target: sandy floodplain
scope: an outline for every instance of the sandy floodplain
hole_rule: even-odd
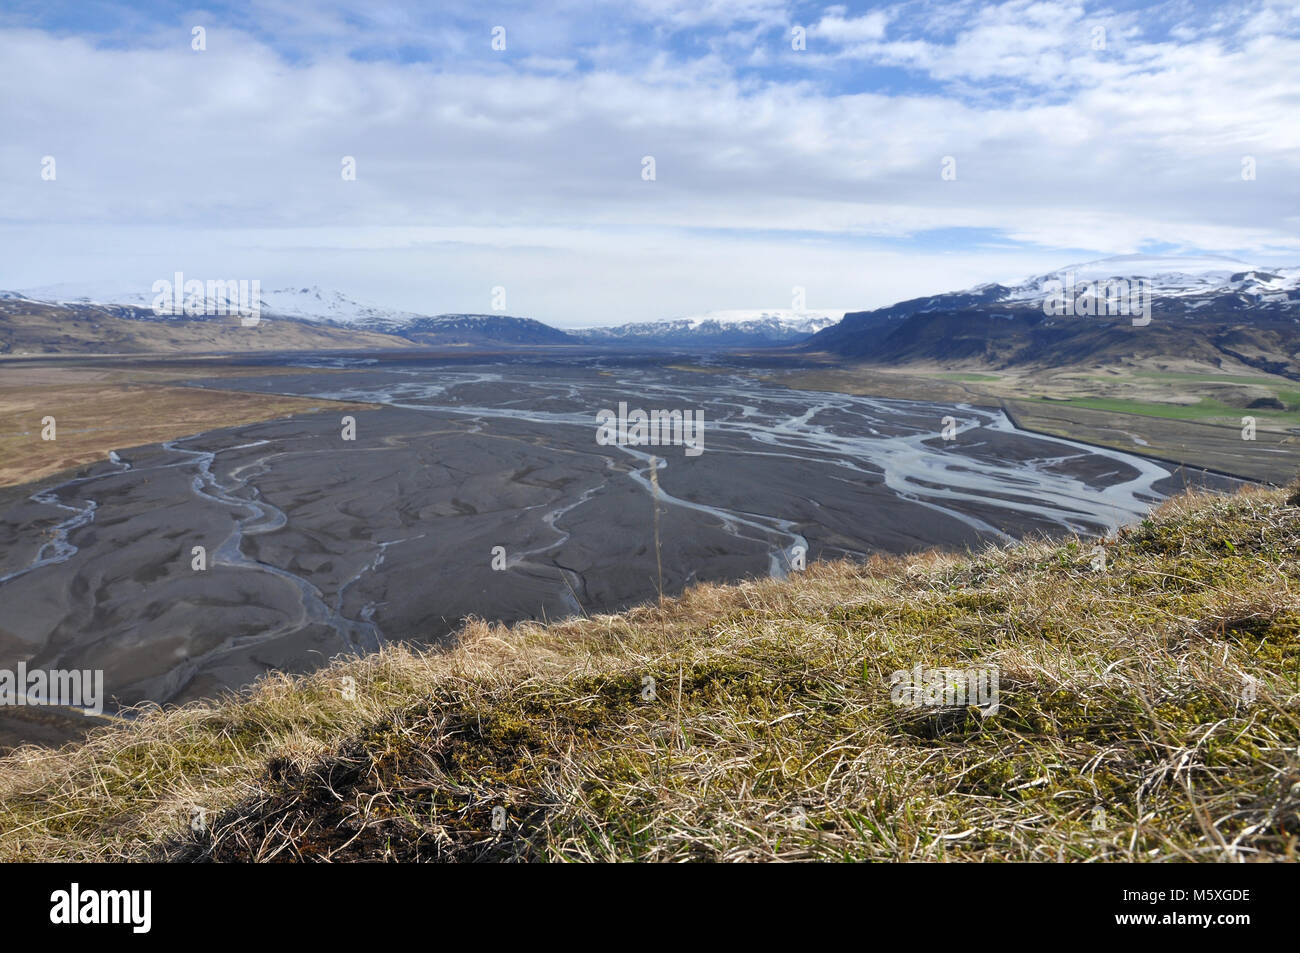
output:
[[[110,708],[144,701],[179,702],[240,688],[268,671],[309,671],[337,654],[371,651],[386,641],[438,643],[470,615],[505,621],[612,610],[654,598],[659,586],[653,520],[657,504],[664,593],[692,584],[798,571],[799,557],[809,560],[943,547],[965,549],[1032,534],[1095,533],[1138,519],[1149,505],[1189,483],[1228,488],[1233,481],[1120,453],[1018,432],[998,409],[792,390],[729,374],[692,374],[644,361],[598,358],[562,364],[536,359],[480,365],[410,361],[323,375],[312,371],[191,380],[193,388],[374,404],[380,409],[315,413],[198,431],[184,438],[120,449],[75,479],[0,490],[0,667],[103,669]],[[597,439],[597,414],[629,410],[695,411],[704,416],[703,453],[680,446],[602,445]],[[195,569],[195,547],[203,547],[205,569]]]

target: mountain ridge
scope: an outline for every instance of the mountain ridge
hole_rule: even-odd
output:
[[[1162,351],[1213,364],[1228,358],[1269,372],[1300,376],[1300,267],[1261,267],[1221,255],[1169,256],[1135,254],[1078,263],[1008,284],[989,282],[965,289],[917,297],[869,310],[840,312],[836,309],[731,309],[654,321],[562,329],[531,318],[493,313],[419,313],[363,303],[340,291],[313,286],[287,286],[258,293],[261,323],[291,322],[274,335],[277,347],[372,348],[423,346],[536,346],[790,348],[846,359],[905,364],[923,361],[1001,366],[1141,359]],[[169,324],[147,333],[123,324],[107,334],[128,351],[151,349],[144,339],[159,338],[159,350],[186,350],[188,337],[238,349],[263,347],[253,338],[214,333],[213,326],[231,322],[229,316],[158,314],[148,294],[63,285],[0,293],[0,353],[74,353],[102,351],[93,340],[81,340],[70,331],[119,321]],[[1069,317],[1050,314],[1041,306],[1055,288],[1119,279],[1144,283],[1155,327],[1133,328],[1128,316]],[[249,305],[219,287],[215,310],[247,311]],[[18,327],[31,311],[45,314],[43,330]],[[208,331],[193,334],[175,329],[206,324]]]
[[[424,314],[365,304],[339,291],[328,291],[317,286],[279,288],[259,293],[256,308],[222,285],[203,308],[224,314],[161,313],[154,309],[155,297],[140,292],[106,291],[68,285],[0,292],[0,343],[5,338],[3,322],[27,311],[61,310],[75,326],[78,318],[92,322],[113,319],[169,325],[159,336],[167,337],[171,329],[204,322],[230,323],[229,315],[257,314],[259,326],[273,322],[297,322],[308,340],[320,338],[309,326],[336,332],[366,334],[366,347],[384,346],[378,335],[393,339],[392,347],[473,345],[658,347],[669,346],[744,347],[795,344],[837,321],[842,312],[822,310],[798,311],[775,309],[732,310],[658,321],[576,329],[561,329],[535,319],[497,313],[450,313]],[[65,331],[57,337],[62,347],[75,350],[76,339]],[[136,337],[124,331],[118,338]],[[50,343],[36,342],[39,350]]]
[[[1157,357],[1186,358],[1213,365],[1229,360],[1300,379],[1300,268],[1259,268],[1224,258],[1198,259],[1119,256],[1058,269],[1011,285],[990,283],[959,291],[916,298],[875,309],[847,313],[841,322],[814,335],[800,346],[801,350],[884,364],[904,364],[928,361],[1001,367],[1034,364],[1061,366],[1074,363],[1139,361]],[[1064,286],[1080,292],[1090,287],[1101,294],[1112,279],[1147,289],[1150,323],[1128,314],[1066,316],[1052,313],[1043,305]]]

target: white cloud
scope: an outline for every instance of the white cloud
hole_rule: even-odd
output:
[[[823,17],[810,32],[817,36],[839,43],[858,42],[883,38],[889,21],[889,13],[885,11],[876,11],[856,18],[846,18],[838,12],[834,14]]]
[[[562,55],[564,25],[510,28],[518,60],[494,56],[483,41],[435,62],[360,61],[346,55],[347,29],[336,5],[303,15],[272,7],[295,38],[326,37],[309,58],[288,60],[259,36],[214,23],[206,53],[190,51],[187,30],[147,34],[110,45],[31,30],[0,31],[0,289],[74,280],[76,270],[141,268],[143,277],[193,268],[166,258],[189,256],[222,273],[221,255],[244,268],[272,270],[290,284],[318,270],[384,289],[405,288],[395,306],[469,311],[493,273],[508,272],[519,301],[568,324],[590,323],[616,307],[647,317],[733,306],[783,306],[782,277],[769,290],[746,292],[769,275],[811,274],[829,290],[822,303],[879,303],[878,292],[906,296],[963,284],[1055,266],[1051,249],[1125,252],[1159,241],[1242,254],[1300,254],[1300,141],[1297,19],[1280,8],[1261,7],[1182,41],[1154,38],[1136,13],[1098,15],[1078,4],[1014,1],[950,21],[954,34],[941,42],[892,9],[853,17],[841,8],[826,10],[807,54],[788,52],[788,13],[775,3],[649,4],[639,9],[669,29],[703,32],[707,51],[688,56],[669,42],[628,55],[632,40],[615,29]],[[906,67],[918,80],[861,92],[855,70]],[[1087,27],[1100,17],[1107,23],[1107,50],[1092,51]],[[997,233],[1038,248],[1007,252],[984,244]],[[972,239],[912,240],[929,231],[971,229]],[[169,238],[139,249],[107,239],[161,234]],[[770,44],[770,58],[740,54],[746,36]],[[1241,181],[1241,156],[1257,159],[1258,179]],[[956,157],[957,181],[939,179],[942,157]],[[57,181],[39,178],[44,155],[57,158]],[[356,157],[357,181],[341,180],[341,157]],[[657,180],[640,178],[645,154],[656,159]],[[777,72],[752,75],[749,64],[771,61]],[[65,240],[30,241],[35,226]],[[398,275],[395,263],[420,270],[418,280]],[[397,12],[386,15],[389,27],[409,26]],[[415,24],[411,36],[429,37],[432,26]]]

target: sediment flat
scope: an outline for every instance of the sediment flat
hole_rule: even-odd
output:
[[[653,363],[593,358],[564,363],[533,359],[479,365],[430,361],[192,379],[187,391],[210,402],[296,398],[335,409],[212,428],[210,415],[185,437],[124,448],[74,478],[0,491],[0,667],[101,668],[113,703],[181,702],[239,688],[270,671],[308,672],[337,654],[369,652],[388,640],[437,644],[472,615],[505,622],[610,611],[656,597],[677,592],[691,584],[797,571],[797,561],[907,552],[933,547],[976,549],[992,541],[1043,534],[1098,533],[1139,518],[1148,505],[1188,484],[1229,488],[1235,481],[1018,430],[997,409],[786,389],[737,375],[688,373]],[[624,402],[629,408],[703,411],[704,451],[695,457],[682,446],[604,446],[596,441],[596,413]],[[206,569],[194,569],[194,547],[203,547]],[[346,416],[354,421],[355,439],[345,439]]]

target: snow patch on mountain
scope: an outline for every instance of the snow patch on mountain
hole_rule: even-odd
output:
[[[94,285],[83,283],[65,282],[1,293],[4,297],[53,304],[110,305],[124,305],[140,307],[151,307],[153,296],[130,287]]]
[[[323,289],[318,286],[292,286],[260,291],[260,312],[263,317],[280,316],[314,322],[325,322],[363,328],[398,327],[420,318],[421,314],[362,303],[339,291]],[[152,310],[156,296],[151,287],[146,289],[102,286],[73,283],[61,283],[11,292],[0,292],[2,296],[56,304],[127,306]],[[217,293],[218,303],[231,311],[238,302],[236,292]]]
[[[339,324],[375,328],[383,326],[401,326],[423,317],[417,313],[361,303],[339,291],[322,289],[317,286],[304,287],[289,287],[264,291],[261,296],[263,312],[310,321],[324,320]]]
[[[1030,278],[1008,289],[1002,300],[1017,301],[1042,298],[1048,292],[1050,282],[1066,282],[1068,276],[1073,276],[1075,282],[1095,282],[1116,279],[1144,279],[1155,297],[1197,299],[1207,295],[1236,294],[1247,300],[1290,302],[1300,290],[1300,268],[1262,268],[1225,256],[1157,256],[1136,254],[1115,256],[1066,266],[1056,271]],[[1188,307],[1203,306],[1188,300]]]
[[[628,323],[621,325],[575,329],[572,333],[591,341],[658,342],[686,343],[699,340],[723,339],[728,341],[779,342],[800,339],[837,323],[845,312],[841,309],[795,310],[787,309],[727,309],[660,321]]]
[[[709,311],[697,316],[688,316],[678,320],[686,321],[693,328],[714,324],[731,325],[758,324],[767,325],[773,323],[796,333],[811,333],[838,322],[846,309],[812,310],[769,309],[763,310],[730,309]]]

